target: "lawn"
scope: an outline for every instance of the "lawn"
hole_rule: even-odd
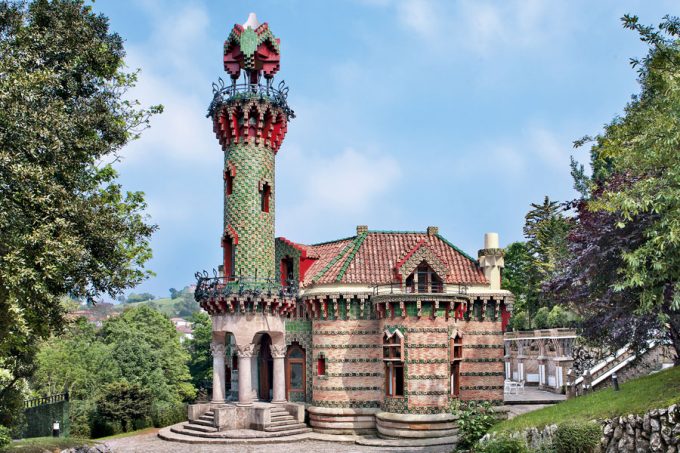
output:
[[[85,445],[92,445],[97,442],[88,439],[70,438],[39,437],[39,438],[24,439],[16,442],[14,442],[4,449],[0,450],[4,453],[42,453],[46,451],[60,451],[65,449],[77,447]]]
[[[670,369],[648,376],[629,381],[621,385],[620,391],[616,392],[611,389],[600,390],[589,395],[568,400],[550,407],[527,413],[496,425],[492,431],[517,431],[530,427],[542,427],[546,425],[571,420],[584,420],[603,419],[630,414],[641,414],[652,409],[667,407],[676,403],[680,403],[680,365]]]

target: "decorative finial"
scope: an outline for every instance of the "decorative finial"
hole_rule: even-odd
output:
[[[256,13],[252,12],[250,12],[247,20],[243,25],[243,29],[251,28],[254,30],[258,28],[260,24],[257,18]]]

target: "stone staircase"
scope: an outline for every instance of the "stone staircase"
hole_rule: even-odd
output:
[[[271,421],[264,429],[265,432],[280,435],[290,435],[306,433],[313,431],[304,423],[299,423],[283,406],[274,406],[271,410]]]
[[[218,431],[214,424],[214,411],[210,410],[205,413],[198,419],[193,421],[190,421],[182,426],[183,430],[185,431],[184,434],[189,434],[194,431],[197,435],[211,433],[217,433]]]

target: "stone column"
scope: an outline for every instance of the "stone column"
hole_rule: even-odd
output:
[[[213,342],[211,345],[211,353],[213,357],[213,382],[212,403],[220,404],[225,402],[226,377],[225,374],[225,344],[222,342]]]
[[[237,350],[239,375],[238,376],[238,393],[239,399],[237,405],[240,406],[248,406],[252,405],[252,395],[251,391],[252,387],[251,380],[251,359],[254,353],[255,345],[251,343],[250,344],[240,345],[236,345]]]
[[[271,347],[271,353],[273,360],[273,394],[272,403],[282,403],[286,402],[285,387],[285,365],[284,363],[286,347],[285,345],[278,346],[273,344]]]

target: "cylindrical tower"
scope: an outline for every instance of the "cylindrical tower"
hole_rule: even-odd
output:
[[[231,79],[231,84],[225,87],[223,83],[214,86],[214,99],[210,107],[209,115],[213,120],[214,130],[224,152],[224,232],[222,238],[224,274],[227,278],[251,279],[260,280],[275,277],[275,156],[285,136],[288,121],[293,115],[286,102],[287,89],[282,82],[276,90],[272,85],[273,76],[278,71],[280,58],[279,40],[271,33],[267,23],[260,24],[252,13],[244,25],[235,25],[224,45],[224,67]]]

